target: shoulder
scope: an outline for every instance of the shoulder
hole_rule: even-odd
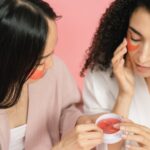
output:
[[[110,92],[115,94],[118,89],[118,85],[116,80],[114,76],[112,76],[112,69],[109,69],[105,71],[99,70],[92,70],[94,71],[88,70],[88,71],[85,77],[84,81],[84,85],[85,89],[90,90],[96,92],[97,90],[98,94],[100,90],[102,94],[103,93]]]
[[[55,81],[60,84],[64,85],[64,80],[65,82],[65,86],[72,84],[76,85],[76,83],[72,75],[67,66],[58,56],[54,55],[53,54],[52,60],[53,58],[53,63],[52,67],[48,69],[47,73],[46,77],[47,75],[47,78],[53,80],[53,82]]]
[[[63,60],[58,57],[59,56],[53,55],[52,59],[53,63],[52,67],[49,69],[52,73],[53,72],[58,75],[67,74],[69,73],[68,67],[66,65]]]
[[[57,56],[58,55],[53,55],[52,58],[53,63],[53,67],[64,67],[65,65],[64,61]]]
[[[85,81],[90,82],[97,83],[101,83],[102,85],[102,83],[106,84],[106,82],[112,82],[112,80],[115,80],[111,77],[112,71],[113,70],[109,69],[105,71],[99,70],[95,70],[91,71],[93,70],[88,70],[88,71],[85,77]]]

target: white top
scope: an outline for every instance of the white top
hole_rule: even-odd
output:
[[[27,124],[26,126],[26,124],[12,129],[11,128],[10,143],[9,150],[24,150],[24,145],[25,133]]]
[[[110,77],[111,73],[110,69],[106,72],[104,72],[99,70],[99,71],[88,72],[85,78],[83,91],[84,109],[85,113],[92,114],[94,114],[104,112],[111,112],[112,109],[115,103],[116,98],[118,93],[118,87],[117,82],[114,77]],[[135,79],[136,83],[135,92],[130,108],[129,115],[129,119],[130,119],[139,124],[146,126],[150,128],[150,116],[149,118],[150,110],[150,95],[145,81],[143,77],[136,76]],[[104,150],[106,149],[105,147]]]

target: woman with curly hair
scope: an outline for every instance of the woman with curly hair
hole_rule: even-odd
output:
[[[150,0],[115,0],[106,11],[102,17],[98,28],[95,34],[92,44],[89,49],[87,53],[87,59],[81,72],[82,76],[87,69],[87,73],[85,79],[83,92],[84,106],[84,111],[87,113],[92,114],[110,112],[116,113],[120,115],[133,121],[120,124],[120,129],[129,132],[134,133],[130,135],[123,135],[122,140],[118,144],[108,145],[108,149],[113,149],[118,150],[124,147],[134,150],[146,150],[150,149],[150,119],[148,116],[150,113],[150,44]],[[128,140],[132,142],[130,143],[123,142]],[[132,143],[137,143],[133,145]]]

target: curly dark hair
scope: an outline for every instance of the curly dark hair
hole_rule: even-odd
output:
[[[92,70],[96,68],[104,71],[111,67],[111,60],[113,56],[114,51],[123,40],[126,36],[129,24],[129,21],[132,14],[137,8],[142,7],[146,8],[149,12],[150,10],[150,0],[116,0],[111,3],[111,4],[109,8],[108,7],[100,20],[100,21],[99,25],[95,34],[91,45],[87,51],[86,52],[86,58],[85,63],[81,71],[81,76],[84,76],[84,74],[87,69],[91,69]]]

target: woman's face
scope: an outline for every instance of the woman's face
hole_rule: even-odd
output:
[[[48,19],[49,33],[48,31],[47,39],[44,51],[44,53],[40,62],[40,64],[37,64],[38,66],[35,71],[31,76],[29,80],[34,81],[32,80],[37,80],[43,77],[45,74],[48,68],[50,68],[52,65],[52,55],[54,51],[55,46],[57,41],[57,29],[55,21]]]
[[[129,24],[129,26],[127,34],[127,45],[128,53],[130,57],[131,62],[135,73],[144,77],[150,77],[150,12],[148,12],[145,8],[141,7],[142,8],[138,8],[132,15]]]

